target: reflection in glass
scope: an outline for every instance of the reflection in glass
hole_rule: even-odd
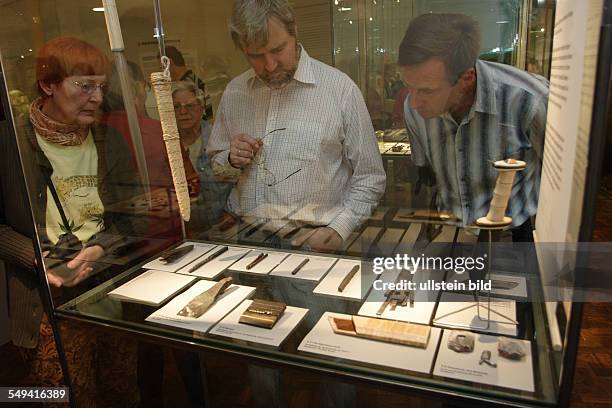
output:
[[[517,0],[508,1],[497,0],[443,1],[420,0],[416,1],[379,0],[375,1],[334,1],[333,11],[335,55],[336,66],[348,74],[360,87],[365,96],[369,111],[376,129],[404,128],[402,109],[407,92],[404,87],[401,72],[397,64],[397,51],[409,22],[417,16],[426,13],[462,13],[472,16],[479,22],[482,32],[481,59],[513,65],[517,60],[517,55],[519,32],[519,20],[522,2]]]

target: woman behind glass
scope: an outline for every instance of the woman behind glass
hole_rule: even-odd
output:
[[[208,120],[203,119],[205,106],[204,99],[204,94],[193,82],[179,81],[172,84],[172,95],[177,124],[180,135],[181,144],[188,154],[189,162],[184,164],[186,168],[193,166],[199,177],[199,187],[200,191],[197,198],[192,203],[192,219],[188,225],[189,231],[194,237],[202,238],[202,234],[211,226],[220,222],[229,195],[234,183],[221,181],[214,175],[209,155],[206,148],[211,134],[212,128]]]
[[[106,209],[111,205],[128,199],[139,192],[127,146],[121,136],[97,123],[98,111],[102,100],[109,63],[105,56],[95,47],[79,39],[63,37],[48,41],[40,51],[35,65],[39,96],[30,106],[30,122],[21,129],[20,142],[26,182],[31,195],[32,211],[45,258],[48,283],[54,287],[53,296],[56,305],[69,300],[85,288],[78,284],[86,282],[88,287],[97,284],[99,279],[85,280],[103,269],[99,261],[120,235],[134,234],[128,214],[112,214]],[[62,338],[78,405],[86,406],[104,405],[104,394],[114,395],[128,406],[135,404],[135,377],[129,375],[129,363],[136,356],[129,341],[106,335],[102,335],[66,323],[62,325]],[[31,310],[21,307],[22,316],[11,315],[11,319],[23,319],[32,332],[27,334],[35,340],[27,346],[35,347],[23,353],[30,364],[32,376],[42,385],[61,381],[60,368],[48,320],[39,306]],[[24,284],[10,289],[10,298],[28,299],[34,305],[41,305],[37,289]],[[112,393],[103,392],[97,384],[96,375],[108,374],[102,382]],[[30,278],[16,277],[24,282]]]
[[[33,210],[42,245],[54,255],[63,260],[76,254],[63,268],[52,268],[47,271],[49,282],[56,287],[77,285],[93,271],[93,262],[102,257],[105,250],[118,236],[133,233],[131,224],[125,214],[111,216],[104,207],[128,199],[138,190],[133,166],[124,141],[117,133],[99,125],[97,121],[109,65],[105,56],[96,48],[80,40],[72,38],[58,38],[47,43],[39,53],[36,70],[37,80],[40,97],[32,103],[30,111],[31,126],[25,129],[27,144],[31,150],[27,156],[36,159],[26,169],[30,191],[38,196]]]

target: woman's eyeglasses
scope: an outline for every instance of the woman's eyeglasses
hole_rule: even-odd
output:
[[[179,112],[181,109],[185,109],[189,111],[193,111],[201,107],[201,104],[200,104],[196,102],[192,102],[188,103],[177,103],[173,104],[175,112]]]
[[[83,82],[79,81],[72,81],[72,83],[76,86],[80,88],[83,93],[89,95],[93,94],[98,87],[103,94],[106,91],[107,87],[107,83],[98,83],[91,81],[87,81]]]

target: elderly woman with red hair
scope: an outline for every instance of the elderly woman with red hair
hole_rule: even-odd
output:
[[[27,154],[36,158],[31,168],[26,167],[26,179],[40,199],[33,209],[43,246],[52,251],[60,251],[65,255],[71,251],[78,253],[60,274],[51,269],[47,274],[49,282],[56,287],[76,285],[93,271],[92,263],[102,256],[111,232],[130,233],[130,222],[116,217],[111,219],[104,207],[134,195],[137,184],[130,157],[126,152],[127,146],[120,135],[97,123],[109,66],[106,58],[96,47],[77,39],[64,37],[52,40],[43,47],[37,59],[36,73],[40,97],[31,104],[30,119],[32,126],[27,128],[25,133],[31,150]]]
[[[30,109],[30,123],[20,130],[19,141],[26,183],[31,200],[33,219],[45,258],[47,280],[53,288],[52,295],[57,305],[75,296],[73,287],[89,285],[100,268],[96,262],[103,257],[111,242],[121,235],[134,235],[129,214],[112,214],[106,210],[109,205],[126,200],[140,191],[127,145],[120,134],[98,124],[97,120],[110,63],[101,51],[92,45],[76,38],[61,37],[47,42],[39,52],[36,65],[36,77],[40,97],[33,102]],[[27,225],[25,191],[20,180],[8,181],[8,177],[18,178],[16,171],[4,172],[3,189],[12,184],[14,191],[2,191],[0,197],[0,257],[7,261],[12,342],[21,347],[30,366],[32,385],[57,385],[62,382],[61,371],[49,321],[42,308],[31,239],[35,239],[33,225]],[[82,406],[95,406],[97,400],[95,374],[107,365],[112,372],[105,380],[128,406],[134,388],[129,389],[129,378],[117,375],[117,360],[123,367],[134,353],[121,346],[126,341],[108,340],[115,346],[101,345],[110,336],[96,336],[77,328],[62,324],[62,338],[77,403]]]

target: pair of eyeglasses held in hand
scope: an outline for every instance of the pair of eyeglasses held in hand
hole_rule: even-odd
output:
[[[266,152],[263,145],[262,146],[254,157],[253,162],[263,170],[270,179],[271,181],[270,183],[266,183],[268,187],[274,186],[288,179],[302,170],[301,168],[294,171],[282,179],[279,180],[275,174],[268,168],[266,160]],[[280,128],[269,131],[259,140],[263,141],[268,136],[274,133],[286,130],[286,128]]]

